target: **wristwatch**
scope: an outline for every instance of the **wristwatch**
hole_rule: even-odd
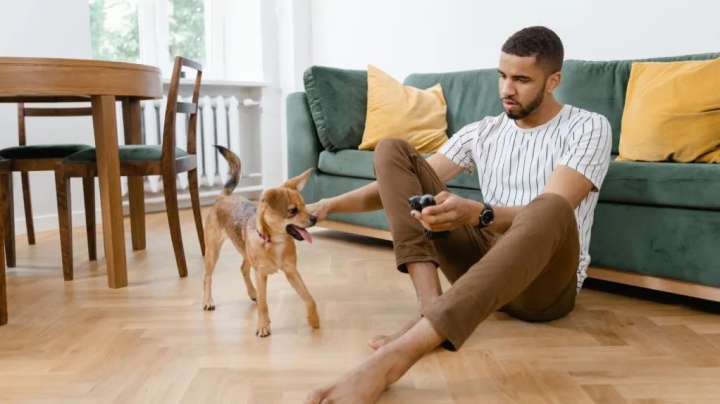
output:
[[[478,218],[479,219],[477,227],[481,229],[486,227],[492,224],[494,220],[494,212],[491,206],[486,203],[483,203],[484,207],[480,214]]]

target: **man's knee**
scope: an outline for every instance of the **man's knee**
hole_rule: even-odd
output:
[[[374,161],[375,165],[382,165],[390,161],[401,159],[407,160],[411,154],[415,152],[414,148],[407,140],[399,138],[385,138],[379,142],[374,151]]]
[[[541,209],[545,215],[555,220],[570,220],[575,221],[574,211],[572,206],[566,198],[556,193],[544,193],[536,197],[530,204],[535,208]]]

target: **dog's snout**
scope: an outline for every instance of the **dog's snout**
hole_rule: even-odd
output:
[[[310,214],[309,219],[312,224],[316,224],[317,222],[317,216],[313,215],[311,215]]]

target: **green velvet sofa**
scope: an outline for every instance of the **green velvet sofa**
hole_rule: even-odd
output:
[[[612,162],[601,190],[591,238],[589,277],[719,301],[720,294],[720,165],[707,164]],[[373,181],[373,152],[358,150],[362,135],[366,110],[367,75],[365,71],[312,66],[304,74],[305,91],[290,94],[287,98],[288,174],[294,176],[309,168],[316,170],[302,194],[308,203],[350,191]],[[613,131],[613,161],[617,156],[626,86],[633,61],[705,60],[720,57],[720,52],[659,58],[601,61],[567,60],[563,68],[563,81],[554,94],[560,101],[603,114],[610,120]],[[502,112],[498,97],[498,82],[496,68],[469,71],[412,74],[404,79],[404,84],[424,89],[441,82],[447,102],[448,137],[466,124]],[[378,212],[331,215],[323,226],[386,239],[390,238],[384,211]],[[468,198],[483,199],[476,175],[462,174],[447,184],[452,192]]]

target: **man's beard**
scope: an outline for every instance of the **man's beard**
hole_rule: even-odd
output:
[[[521,109],[518,113],[512,113],[506,110],[506,114],[510,119],[517,120],[523,119],[528,116],[536,110],[542,103],[544,99],[544,91],[541,91],[535,99],[526,106]]]

